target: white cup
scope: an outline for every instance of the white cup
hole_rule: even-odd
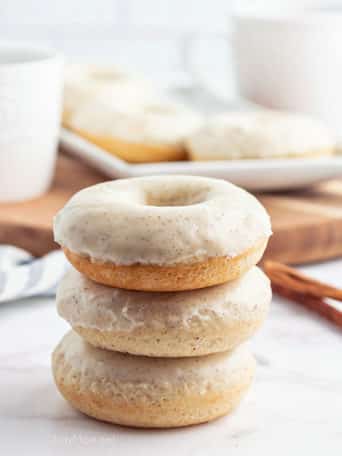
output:
[[[15,201],[33,198],[43,194],[48,188],[52,180],[55,162],[61,111],[62,79],[62,58],[54,52],[48,49],[21,44],[5,43],[0,43],[0,201]]]
[[[309,114],[321,119],[341,136],[342,132],[342,8],[336,10],[325,2],[305,2],[304,7],[282,9],[274,11],[269,8],[242,9],[236,11],[232,20],[233,25],[232,42],[236,79],[240,94],[248,100],[267,107],[301,112]]]

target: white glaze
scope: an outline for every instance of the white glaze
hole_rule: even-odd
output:
[[[125,354],[96,348],[87,343],[75,331],[71,331],[65,335],[57,349],[57,353],[62,353],[66,362],[72,369],[71,373],[81,373],[80,386],[100,380],[126,384],[127,386],[132,385],[137,389],[142,387],[146,390],[152,388],[154,394],[158,389],[191,388],[202,391],[222,385],[226,386],[237,383],[237,376],[243,376],[247,368],[254,364],[253,357],[245,344],[239,346],[234,351],[198,357],[180,358],[155,358]]]
[[[102,286],[88,279],[72,268],[60,283],[56,298],[58,313],[73,326],[77,326],[105,331],[112,331],[129,333],[140,327],[156,329],[161,331],[173,328],[188,328],[191,323],[195,321],[220,320],[228,325],[237,322],[244,323],[257,320],[267,312],[271,298],[271,292],[269,280],[259,268],[253,267],[241,278],[225,284],[198,290],[174,293],[154,293],[130,291]]]
[[[302,115],[277,111],[265,111],[240,112],[223,114],[214,117],[205,125],[188,138],[187,143],[192,158],[196,160],[211,160],[228,159],[280,157],[303,155],[309,155],[322,150],[334,148],[336,141],[332,134],[325,126],[309,117]]]
[[[145,80],[135,77],[124,71],[112,66],[105,67],[90,65],[72,65],[67,68],[65,76],[64,93],[64,105],[68,126],[95,135],[118,138],[133,142],[140,142],[148,144],[177,144],[201,125],[201,117],[182,104],[168,101],[150,84]]]
[[[188,108],[181,104],[160,99],[142,99],[128,93],[132,90],[130,85],[125,85],[128,90],[120,87],[120,93],[106,90],[100,92],[87,103],[83,103],[68,120],[71,127],[99,136],[118,138],[135,143],[141,143],[150,145],[177,144],[181,143],[187,135],[191,134],[201,126],[201,117]]]
[[[76,253],[88,256],[92,259],[128,265],[137,263],[163,265],[200,261],[208,258],[222,256],[235,257],[271,235],[270,219],[264,208],[252,195],[229,183],[221,180],[189,176],[156,176],[152,177],[117,180],[96,185],[78,192],[54,218],[54,234],[56,242]]]

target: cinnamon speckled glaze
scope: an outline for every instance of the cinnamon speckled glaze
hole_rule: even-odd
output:
[[[203,355],[231,349],[247,339],[259,328],[267,314],[271,298],[271,290],[269,280],[260,269],[254,267],[241,277],[228,283],[199,290],[165,293],[131,291],[103,286],[92,281],[73,269],[69,271],[59,286],[56,299],[58,312],[75,330],[91,344],[106,349],[140,355],[160,357],[179,357]]]
[[[315,157],[333,154],[336,148],[336,139],[333,133],[322,123],[306,115],[272,110],[257,110],[259,111],[232,112],[215,116],[208,122],[188,137],[186,144],[191,158],[195,160],[217,160],[282,158],[291,157]]]
[[[155,176],[141,178],[123,179],[92,186],[77,193],[56,216],[54,222],[55,239],[63,248],[69,260],[78,270],[99,283],[121,288],[151,291],[173,291],[200,288],[217,284],[236,278],[260,260],[271,232],[270,219],[264,208],[252,195],[229,183],[221,180],[190,176]]]
[[[251,383],[254,375],[255,362],[247,347],[241,346],[234,351],[200,357],[184,358],[150,358],[103,350],[91,346],[75,333],[70,331],[62,340],[53,353],[52,360],[53,372],[56,384],[62,395],[76,408],[86,414],[101,420],[130,426],[147,427],[178,427],[210,421],[232,411],[238,404]]]
[[[155,176],[141,178],[123,179],[99,184],[82,190],[72,197],[62,210],[56,215],[54,223],[55,240],[71,251],[95,260],[123,265],[141,264],[160,265],[171,265],[179,263],[190,263],[214,257],[226,256],[232,258],[240,254],[271,234],[270,220],[264,208],[253,196],[241,189],[225,181],[201,177],[187,176]]]

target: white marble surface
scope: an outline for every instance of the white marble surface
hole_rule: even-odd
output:
[[[66,324],[56,316],[53,299],[34,299],[0,305],[0,454],[13,456],[17,454],[40,455],[128,455],[142,454],[150,455],[227,455],[234,450],[234,456],[245,455],[342,455],[342,331],[338,329],[297,305],[275,298],[268,321],[251,343],[258,362],[257,378],[252,389],[237,411],[232,415],[209,424],[176,430],[154,431],[129,429],[101,423],[83,416],[71,408],[57,392],[50,373],[50,353],[67,328]],[[337,284],[341,278],[342,261],[336,261],[309,268],[311,273]]]

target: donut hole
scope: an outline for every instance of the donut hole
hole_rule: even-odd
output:
[[[199,204],[204,202],[207,198],[208,193],[208,189],[201,189],[195,190],[192,188],[180,188],[176,189],[163,192],[147,192],[146,195],[145,204],[149,206],[164,207],[178,207],[189,206]]]

